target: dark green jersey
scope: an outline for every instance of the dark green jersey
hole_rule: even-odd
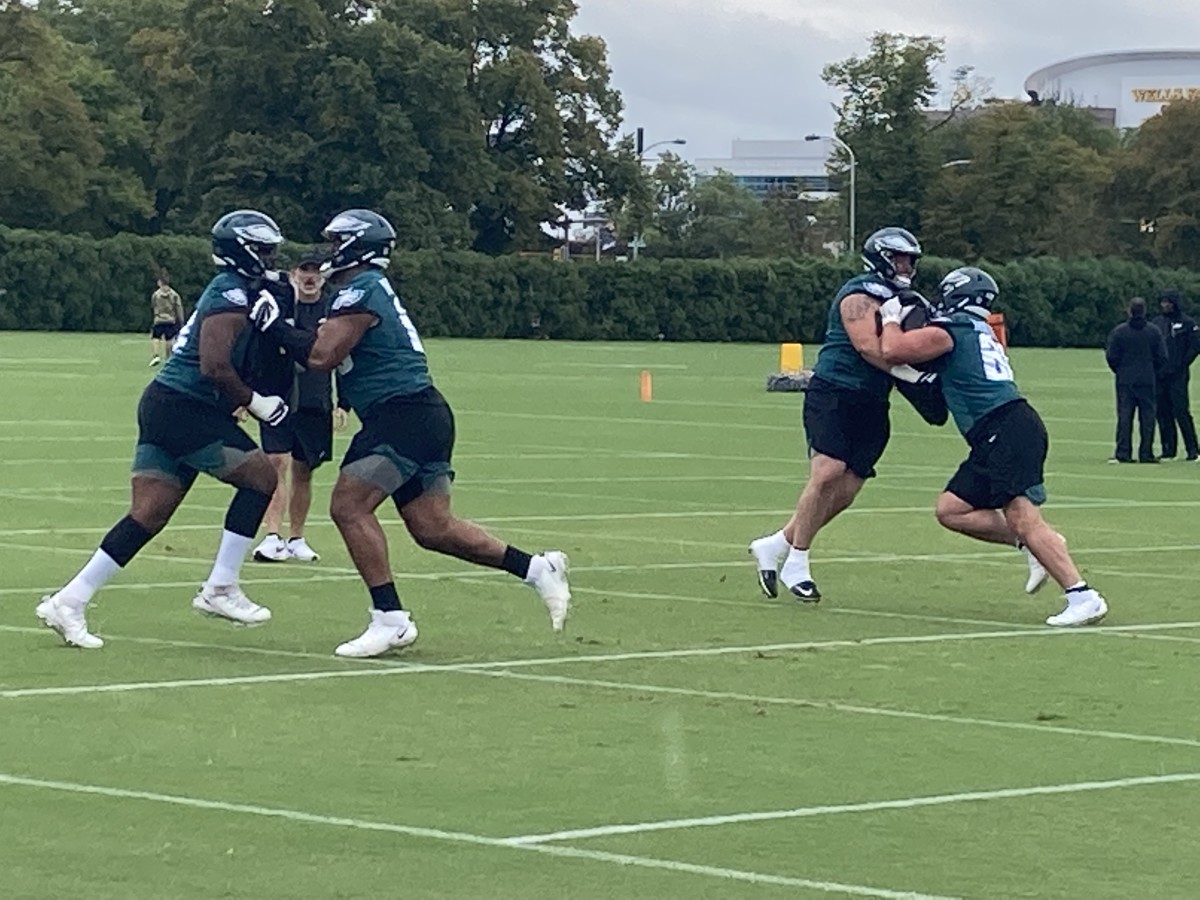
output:
[[[386,276],[380,271],[372,269],[359,274],[343,285],[332,299],[329,317],[369,312],[376,320],[338,368],[340,394],[360,416],[372,405],[390,397],[416,394],[432,385],[423,345],[412,321]]]
[[[229,271],[221,271],[205,288],[192,314],[180,331],[171,355],[154,379],[159,383],[214,407],[225,409],[231,405],[221,395],[215,383],[201,374],[200,361],[200,332],[203,321],[211,315],[232,312],[248,314],[248,281]]]
[[[865,294],[882,302],[895,296],[895,291],[874,273],[865,273],[849,280],[837,294],[829,310],[826,333],[814,369],[815,375],[836,386],[886,399],[892,386],[892,376],[865,361],[854,347],[842,321],[840,305],[844,298],[853,294]]]
[[[938,373],[946,403],[961,433],[965,436],[984,415],[1021,397],[1014,382],[1012,369],[1005,352],[987,323],[965,312],[957,312],[944,319],[936,319],[933,324],[946,330],[953,340],[953,349],[929,364]]]

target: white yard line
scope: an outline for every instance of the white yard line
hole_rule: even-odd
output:
[[[510,837],[507,842],[516,846],[536,845],[552,841],[577,840],[652,832],[835,815],[849,813],[901,810],[961,803],[1090,792],[1157,785],[1200,782],[1200,773],[1174,774],[1016,788],[937,795],[837,805],[814,806],[785,810],[740,813],[704,817],[619,824]]]
[[[767,706],[775,705],[862,715],[1062,735],[1075,737],[1100,738],[1129,742],[1200,748],[1200,740],[1178,737],[1103,730],[1084,729],[1025,722],[998,720],[849,704],[831,700],[764,696],[739,692],[711,691],[662,685],[636,683],[508,671],[474,671],[470,674],[483,674],[491,677],[596,688],[608,690],[692,697],[709,700],[728,700]]]
[[[704,876],[755,884],[804,888],[843,895],[883,898],[890,900],[950,900],[946,897],[847,884],[788,877],[713,866],[699,865],[678,861],[603,852],[571,847],[515,844],[511,840],[468,833],[352,818],[320,815],[288,809],[202,799],[194,797],[33,778],[0,773],[0,785],[106,797],[112,799],[144,801],[193,809],[277,819],[304,824],[403,835],[409,837],[503,849],[537,852],[545,855]]]

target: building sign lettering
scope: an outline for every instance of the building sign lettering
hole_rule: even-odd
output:
[[[1169,88],[1135,88],[1130,92],[1134,101],[1138,103],[1167,103],[1182,100],[1190,100],[1200,98],[1200,87],[1173,87]]]

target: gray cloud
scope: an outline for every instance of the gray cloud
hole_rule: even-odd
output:
[[[725,156],[733,138],[795,138],[812,131],[827,132],[835,121],[830,105],[837,98],[819,78],[823,66],[864,50],[870,33],[879,30],[945,36],[948,58],[940,73],[944,79],[958,65],[973,65],[980,76],[991,79],[997,96],[1021,96],[1025,78],[1039,67],[1072,57],[1116,50],[1200,47],[1200,5],[1193,0],[1153,0],[1139,6],[1122,0],[928,0],[921,4],[895,4],[893,0],[581,0],[576,31],[597,34],[608,42],[614,82],[626,102],[626,130],[645,126],[648,141],[681,136],[689,141],[684,154],[688,158]]]

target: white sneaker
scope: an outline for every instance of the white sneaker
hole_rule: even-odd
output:
[[[546,605],[550,614],[552,627],[556,631],[562,631],[570,608],[571,595],[568,580],[569,560],[566,554],[560,551],[547,551],[535,558],[544,561],[538,574],[527,582],[535,589]]]
[[[1024,546],[1023,551],[1027,558],[1029,573],[1025,587],[1025,593],[1032,595],[1039,591],[1047,581],[1049,576],[1047,571],[1028,548]],[[1066,540],[1063,535],[1057,534],[1058,539],[1066,546]]]
[[[417,627],[407,611],[399,610],[384,612],[372,608],[371,613],[371,621],[366,630],[357,638],[339,645],[335,650],[335,655],[341,657],[360,658],[377,657],[393,649],[402,648],[413,644],[418,636]]]
[[[1105,617],[1108,611],[1107,603],[1101,595],[1094,590],[1090,589],[1086,591],[1075,592],[1080,595],[1078,599],[1073,600],[1068,592],[1068,605],[1062,612],[1047,619],[1045,624],[1055,627],[1076,627],[1097,623]]]
[[[42,597],[41,603],[36,607],[36,614],[46,626],[56,631],[68,645],[84,649],[98,649],[104,646],[103,640],[89,632],[83,609],[74,607],[60,600],[57,594]]]
[[[238,623],[250,625],[262,623],[271,620],[272,614],[268,608],[253,603],[237,585],[219,586],[204,585],[192,601],[193,608],[208,615],[225,618]]]
[[[286,544],[286,554],[290,558],[306,562],[314,562],[319,560],[319,555],[308,546],[304,537],[292,538]]]
[[[153,356],[148,365],[150,367],[154,367],[160,364],[161,360],[159,356]]]
[[[278,534],[268,534],[253,552],[253,560],[261,562],[285,562],[289,557],[288,547]]]
[[[749,552],[755,557],[760,589],[764,595],[771,598],[777,597],[778,591],[778,578],[780,570],[787,557],[787,550],[781,556],[775,553],[772,547],[773,543],[770,538],[764,537],[752,541],[749,546]]]

